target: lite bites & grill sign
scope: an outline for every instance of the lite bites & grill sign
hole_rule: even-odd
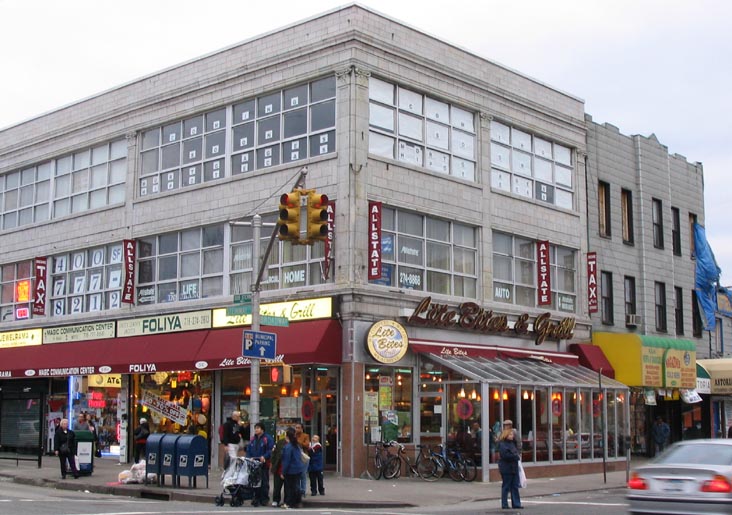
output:
[[[539,315],[534,318],[533,324],[530,323],[530,315],[526,313],[519,315],[515,321],[509,323],[507,315],[496,314],[491,310],[485,310],[475,303],[471,302],[463,303],[454,308],[444,304],[432,303],[431,297],[425,297],[406,320],[409,324],[427,327],[443,328],[447,329],[454,328],[486,333],[506,333],[511,332],[520,336],[533,336],[536,345],[541,345],[546,339],[557,340],[571,339],[576,323],[575,318],[571,317],[564,318],[557,322],[551,320],[549,312]]]

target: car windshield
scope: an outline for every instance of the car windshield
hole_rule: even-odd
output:
[[[674,463],[677,464],[698,464],[721,465],[732,465],[732,446],[715,444],[680,445],[670,448],[655,461],[655,463],[662,464]]]

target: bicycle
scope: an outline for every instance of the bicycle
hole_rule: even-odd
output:
[[[384,477],[388,479],[397,479],[401,476],[402,462],[406,465],[406,469],[411,475],[419,477],[426,481],[436,481],[439,477],[435,474],[438,469],[438,464],[435,459],[430,456],[429,447],[425,445],[417,445],[418,452],[414,462],[409,457],[403,444],[397,443],[398,449],[397,454],[391,456],[384,467]]]
[[[388,448],[394,446],[397,442],[377,442],[374,444],[375,450],[373,459],[369,459],[370,472],[373,477],[377,480],[381,479],[386,464],[393,455],[388,452]]]
[[[477,466],[474,459],[465,455],[468,452],[461,452],[460,447],[455,448],[450,450],[455,460],[461,463],[461,466],[464,473],[462,478],[467,482],[473,482],[477,476]]]
[[[448,453],[446,448],[443,444],[439,444],[430,450],[430,455],[435,458],[439,466],[437,473],[442,477],[443,477],[446,471],[453,481],[461,481],[465,479],[466,473],[466,466],[464,460],[455,458],[457,457],[452,452]],[[436,447],[439,451],[434,451]]]

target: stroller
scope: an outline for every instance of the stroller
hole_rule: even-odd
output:
[[[237,457],[237,460],[233,460],[222,476],[222,492],[214,500],[216,506],[223,506],[227,495],[231,496],[230,506],[235,507],[243,506],[244,501],[253,499],[254,495],[254,489],[259,488],[262,482],[262,469],[260,461],[244,457]]]

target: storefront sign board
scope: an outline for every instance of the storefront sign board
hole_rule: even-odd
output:
[[[381,243],[382,202],[369,202],[369,247],[368,270],[368,280],[380,279],[381,275],[381,258],[382,254]]]
[[[34,298],[32,311],[34,315],[45,315],[46,301],[47,268],[47,259],[44,257],[37,257],[34,261],[35,275]]]
[[[122,374],[94,374],[89,376],[88,377],[88,386],[98,388],[121,388],[122,382]]]
[[[595,252],[589,252],[587,255],[588,299],[588,313],[594,313],[598,312],[598,297],[597,274],[597,256]]]
[[[665,349],[657,347],[641,346],[641,368],[643,385],[649,387],[663,387],[663,370]]]
[[[44,344],[52,344],[69,342],[102,339],[115,337],[115,322],[111,321],[107,322],[102,322],[59,327],[49,328],[43,330],[43,340]]]
[[[281,317],[287,318],[290,322],[330,318],[332,317],[332,298],[328,297],[294,301],[262,304],[260,307],[260,314],[264,316]],[[227,316],[225,308],[213,309],[213,320],[212,324],[213,328],[224,327],[251,325],[251,314],[231,316]]]
[[[22,347],[24,346],[41,345],[42,341],[42,329],[29,329],[27,330],[0,332],[0,348]]]
[[[696,387],[696,371],[695,352],[686,350],[676,349],[667,349],[664,358],[664,386],[669,387],[690,389]]]
[[[176,332],[211,328],[211,310],[202,310],[193,312],[168,314],[159,316],[138,318],[127,320],[121,320],[117,322],[117,337],[125,337]]]
[[[376,361],[386,364],[394,363],[403,358],[407,351],[409,343],[407,333],[403,326],[397,322],[390,320],[382,320],[372,325],[367,335],[366,342],[367,349],[370,354]]]

